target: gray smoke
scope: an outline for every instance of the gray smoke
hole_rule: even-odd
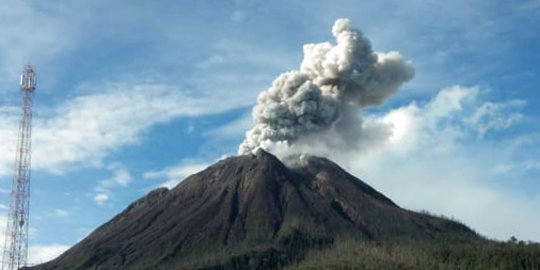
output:
[[[348,19],[338,19],[333,26],[332,32],[336,40],[336,45],[329,43],[308,44],[303,47],[304,57],[299,71],[290,71],[282,74],[274,80],[271,87],[259,94],[257,104],[253,109],[254,127],[246,133],[246,137],[239,149],[239,154],[247,154],[261,147],[278,155],[306,152],[323,155],[328,151],[335,151],[345,147],[350,148],[363,148],[375,143],[382,137],[386,138],[390,133],[388,126],[361,118],[360,109],[381,104],[398,89],[402,83],[413,78],[414,70],[410,63],[405,62],[399,52],[393,51],[386,53],[374,53],[368,39],[358,30],[352,28]]]

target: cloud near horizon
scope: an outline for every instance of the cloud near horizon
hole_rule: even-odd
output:
[[[314,154],[328,157],[396,201],[400,206],[415,210],[423,210],[455,217],[484,235],[500,240],[507,240],[511,235],[520,239],[540,241],[537,232],[537,226],[540,222],[540,214],[537,210],[540,206],[540,191],[526,196],[517,190],[503,189],[498,183],[510,181],[521,181],[505,171],[495,169],[513,164],[517,160],[515,156],[520,151],[509,143],[505,144],[488,138],[490,134],[505,130],[517,124],[524,116],[520,111],[527,103],[522,100],[509,100],[500,102],[484,101],[484,95],[488,92],[476,87],[453,86],[441,90],[435,97],[424,103],[413,101],[408,104],[378,115],[364,115],[371,121],[385,125],[391,129],[391,133],[386,140],[366,151],[336,151],[323,147],[314,147]],[[521,157],[522,164],[532,164],[526,157]],[[519,135],[508,140],[519,140]]]
[[[46,262],[55,258],[65,251],[71,246],[68,245],[56,244],[38,245],[30,244],[28,254],[28,261],[29,265],[34,265]],[[7,217],[4,215],[0,215],[0,250],[4,250],[3,249],[5,242],[5,232],[7,221]]]
[[[190,175],[201,171],[211,165],[213,163],[210,161],[205,161],[197,159],[183,159],[176,165],[166,167],[160,170],[153,171],[149,171],[143,174],[143,179],[165,179],[166,181],[160,184],[159,187],[165,187],[169,189],[173,188],[177,185],[184,179]],[[223,159],[223,156],[217,159]]]

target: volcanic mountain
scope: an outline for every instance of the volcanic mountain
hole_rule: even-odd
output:
[[[468,251],[480,247],[488,251],[484,255],[505,254],[507,244],[498,244],[483,239],[465,225],[448,219],[410,211],[399,207],[394,202],[327,159],[311,156],[300,156],[296,166],[287,167],[274,156],[259,149],[256,154],[244,155],[225,159],[196,174],[190,176],[173,189],[159,188],[133,203],[122,212],[53,261],[30,268],[35,270],[70,269],[309,269],[382,269],[419,269],[424,266],[433,269],[441,265],[460,266],[459,252],[483,259],[484,253]],[[538,249],[535,245],[535,252],[518,251],[527,263],[538,263]]]

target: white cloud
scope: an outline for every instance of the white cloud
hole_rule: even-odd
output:
[[[70,215],[69,211],[68,211],[64,209],[63,209],[58,208],[54,210],[54,214],[59,217],[65,217]]]
[[[42,263],[47,262],[57,257],[71,247],[67,245],[55,244],[51,244],[49,245],[35,245],[29,246],[28,256],[28,260],[29,264],[34,265]]]
[[[132,181],[132,177],[129,171],[124,166],[119,163],[114,163],[106,167],[108,170],[112,172],[112,176],[108,178],[98,181],[96,186],[93,189],[94,194],[93,199],[96,204],[102,206],[113,196],[113,189],[120,187],[127,187]]]
[[[117,163],[116,164],[110,165],[106,168],[109,170],[113,172],[113,176],[109,178],[100,181],[99,180],[97,189],[106,189],[118,186],[126,187],[132,180],[132,177],[128,170],[121,165]]]
[[[78,92],[90,91],[100,89],[98,93],[82,95],[62,103],[50,110],[45,110],[39,107],[34,123],[32,143],[33,150],[32,157],[32,168],[37,169],[44,169],[54,173],[62,173],[73,165],[97,167],[102,166],[102,160],[112,152],[123,146],[139,143],[144,132],[156,124],[166,122],[178,117],[193,117],[227,111],[239,105],[237,97],[225,97],[218,94],[195,97],[191,94],[176,87],[158,84],[144,84],[105,83],[98,85],[85,85]],[[15,148],[16,136],[15,132],[18,122],[18,109],[10,107],[0,107],[0,141],[7,142],[0,145],[0,175],[6,175],[11,173]]]
[[[249,112],[230,122],[226,124],[216,128],[206,133],[205,135],[209,136],[213,139],[217,138],[222,139],[235,138],[239,136],[244,136],[246,131],[253,126],[254,122],[252,117],[251,112]]]
[[[475,127],[479,136],[481,137],[490,130],[499,130],[508,128],[523,118],[523,114],[510,111],[524,106],[526,102],[522,100],[512,100],[504,103],[497,103],[487,102],[481,105],[471,116],[466,119],[466,122]]]
[[[6,239],[5,236],[7,221],[7,216],[3,215],[0,215],[0,246],[2,251],[4,250],[5,240]]]
[[[100,205],[104,205],[109,199],[109,195],[105,193],[97,193],[93,198],[96,204]]]
[[[166,187],[170,189],[175,187],[179,183],[186,177],[190,175],[198,172],[204,169],[210,165],[210,162],[204,162],[199,160],[187,159],[183,159],[178,165],[167,167],[157,171],[151,171],[144,173],[143,178],[148,179],[166,179],[166,181],[159,186],[162,187]]]
[[[42,245],[35,245],[29,244],[28,258],[27,260],[30,265],[34,265],[48,261],[53,259],[58,256],[69,248],[71,246],[58,244]],[[0,215],[0,250],[4,250],[5,238],[5,233],[7,221],[7,217],[3,215]],[[34,231],[30,231],[30,234],[34,234]]]
[[[482,101],[479,96],[480,90],[476,87],[453,86],[441,90],[433,99],[423,106],[413,102],[408,105],[392,110],[382,117],[383,122],[391,125],[393,130],[390,142],[399,143],[399,152],[410,147],[414,148],[423,145],[431,144],[430,147],[434,147],[440,150],[453,146],[458,142],[457,140],[477,133],[482,137],[490,131],[495,131],[509,128],[520,121],[524,116],[516,111],[524,106],[525,102],[521,100],[512,100],[494,103]]]
[[[498,174],[509,174],[524,173],[532,171],[540,171],[540,160],[525,160],[521,162],[516,162],[501,164],[493,168],[493,173]]]
[[[16,135],[18,119],[16,115],[20,112],[17,108],[13,107],[0,107],[0,141],[3,141],[0,145],[0,175],[5,175],[9,174],[13,172],[13,166],[15,158],[15,153]]]

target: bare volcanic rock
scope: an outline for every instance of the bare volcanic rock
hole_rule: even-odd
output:
[[[477,235],[465,226],[457,222],[409,211],[401,208],[386,197],[327,159],[304,155],[295,168],[288,168],[274,156],[260,149],[256,154],[244,155],[225,159],[196,174],[189,176],[171,191],[165,188],[155,190],[130,205],[126,209],[53,261],[29,268],[34,270],[83,269],[273,269],[301,260],[308,250],[326,249],[342,239],[352,239],[375,243],[390,241],[397,242],[407,239],[430,240],[445,239],[477,239]]]

